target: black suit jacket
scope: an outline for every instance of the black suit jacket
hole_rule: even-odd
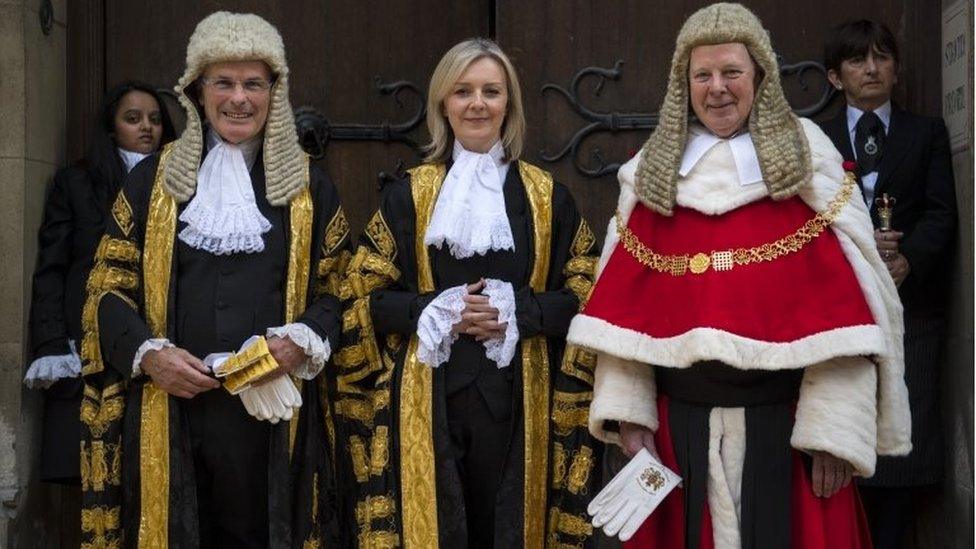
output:
[[[862,485],[890,487],[926,485],[938,482],[943,476],[943,442],[938,391],[945,305],[951,251],[957,224],[956,202],[947,131],[942,119],[915,115],[894,107],[875,188],[875,197],[885,193],[896,198],[892,222],[893,228],[905,233],[899,248],[909,261],[911,271],[899,289],[905,312],[905,380],[908,387],[912,417],[913,452],[907,457],[880,457],[874,477],[860,481]],[[846,119],[846,111],[824,124],[823,128],[846,160],[854,160]],[[870,204],[874,226],[879,225],[876,207]]]
[[[908,260],[911,271],[899,290],[907,316],[943,317],[946,293],[948,266],[956,231],[957,217],[955,190],[947,130],[941,118],[914,115],[893,105],[886,142],[875,188],[876,198],[885,193],[896,198],[892,224],[894,229],[905,233],[900,244],[900,251]],[[836,117],[822,124],[822,128],[846,160],[856,161],[851,145],[845,109]],[[875,204],[870,204],[871,215],[876,228],[879,224]]]

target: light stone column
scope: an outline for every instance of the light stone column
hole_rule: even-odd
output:
[[[0,351],[0,547],[28,547],[57,546],[61,506],[60,491],[40,484],[36,479],[36,467],[39,451],[41,400],[38,394],[25,389],[21,382],[27,353],[29,298],[37,247],[37,230],[40,224],[46,188],[57,168],[64,164],[66,104],[66,0],[53,0],[54,24],[46,36],[42,31],[39,14],[42,0],[0,0],[0,198]]]

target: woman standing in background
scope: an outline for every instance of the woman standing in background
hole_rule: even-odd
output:
[[[44,416],[40,476],[43,481],[68,484],[79,482],[79,411],[82,385],[80,377],[81,365],[78,353],[81,335],[81,313],[85,298],[85,285],[110,207],[128,172],[141,160],[175,137],[173,125],[158,93],[148,84],[129,80],[109,90],[104,98],[86,157],[76,165],[62,169],[56,175],[45,205],[43,221],[39,231],[38,257],[33,277],[30,329],[32,361],[23,381],[28,387],[44,390]]]

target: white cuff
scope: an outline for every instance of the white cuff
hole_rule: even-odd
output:
[[[594,379],[594,394],[589,413],[589,430],[595,438],[608,443],[620,444],[619,433],[604,429],[604,421],[612,420],[637,424],[654,431],[658,429],[658,423],[656,386],[653,366],[635,361],[626,360],[604,353],[598,353]]]
[[[147,340],[138,348],[133,360],[132,369],[132,379],[143,374],[141,367],[141,362],[144,355],[148,352],[153,350],[158,351],[164,348],[173,347],[175,346],[166,338],[152,338]]]
[[[495,362],[499,368],[507,367],[513,358],[519,338],[516,315],[516,307],[513,287],[511,283],[493,279],[486,279],[486,284],[483,293],[489,297],[489,304],[498,310],[498,322],[507,323],[504,339],[489,339],[484,342],[487,358]]]
[[[465,307],[463,299],[467,292],[467,285],[460,285],[444,291],[435,298],[423,309],[418,320],[417,333],[419,343],[417,352],[418,360],[431,367],[436,367],[450,359],[451,347],[457,336],[451,332],[454,325],[461,321],[461,314]]]
[[[794,448],[806,451],[816,450],[826,452],[853,465],[857,475],[867,477],[873,476],[876,462],[877,427],[876,396],[877,377],[875,365],[866,357],[840,357],[805,368],[799,395],[791,441]]]
[[[23,382],[29,389],[46,389],[60,379],[78,377],[81,373],[81,362],[76,350],[74,340],[69,340],[70,353],[62,355],[50,355],[37,358],[31,364],[25,375]]]
[[[327,339],[323,340],[310,327],[303,323],[291,323],[284,326],[267,328],[266,337],[288,338],[294,343],[303,349],[308,358],[291,374],[307,381],[313,379],[320,373],[331,354],[331,347]]]

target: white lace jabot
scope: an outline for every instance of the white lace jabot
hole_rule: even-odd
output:
[[[505,207],[503,185],[509,167],[508,163],[503,161],[504,150],[500,141],[496,142],[487,153],[481,154],[468,151],[455,141],[453,153],[454,162],[447,174],[436,203],[424,240],[425,244],[441,248],[446,242],[452,255],[458,259],[485,254],[490,250],[514,250],[513,238]]]
[[[262,235],[271,229],[271,224],[260,212],[257,206],[249,172],[263,141],[259,137],[237,145],[225,142],[211,129],[207,136],[210,147],[198,172],[196,193],[179,218],[188,224],[179,234],[180,240],[193,247],[217,255],[223,255],[241,252],[254,253],[263,251],[264,245]]]

